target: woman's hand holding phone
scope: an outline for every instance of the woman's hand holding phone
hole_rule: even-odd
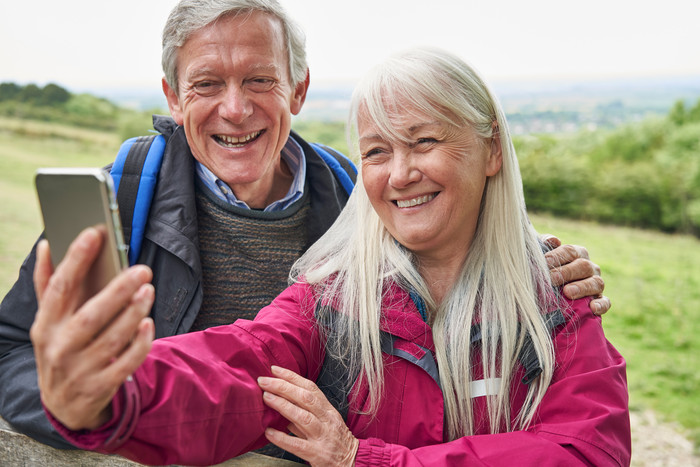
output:
[[[148,317],[154,298],[154,290],[150,282],[153,275],[149,267],[138,265],[124,270],[96,295],[89,296],[89,272],[102,247],[106,233],[96,228],[87,228],[72,242],[64,258],[53,270],[48,243],[44,239],[38,244],[34,276],[35,289],[39,306],[35,321],[30,332],[35,351],[39,386],[43,403],[53,416],[71,430],[94,429],[108,421],[111,415],[111,400],[123,382],[142,363],[151,347],[154,331],[153,321]]]

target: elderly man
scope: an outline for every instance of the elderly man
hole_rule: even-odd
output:
[[[251,317],[285,288],[290,265],[332,224],[349,197],[332,170],[307,142],[291,131],[291,116],[301,112],[309,84],[303,34],[276,2],[260,0],[183,0],[173,10],[163,31],[163,88],[172,118],[154,117],[154,127],[165,137],[167,142],[138,262],[151,268],[155,300],[150,312],[157,337],[175,335]],[[34,356],[28,333],[38,307],[32,280],[35,262],[34,249],[21,267],[19,279],[0,306],[0,414],[17,429],[53,447],[70,447],[48,423],[40,402]],[[610,305],[608,299],[599,295],[604,288],[596,266],[588,260],[586,250],[569,246],[550,252],[552,264],[571,263],[555,270],[559,281],[584,278],[573,297],[594,295],[598,314],[606,312]],[[62,286],[65,300],[41,304],[62,315],[78,314],[90,304],[77,301],[85,271],[58,268],[53,280]],[[101,296],[104,303],[119,303],[118,289],[106,289]],[[83,375],[99,384],[100,371],[86,367]],[[354,179],[353,168],[348,168],[348,174]]]

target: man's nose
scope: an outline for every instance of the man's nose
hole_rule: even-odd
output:
[[[229,86],[223,96],[223,98],[219,105],[219,112],[221,117],[233,123],[237,124],[241,123],[252,114],[253,106],[245,90],[237,86]]]

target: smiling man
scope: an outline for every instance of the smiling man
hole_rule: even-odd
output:
[[[281,23],[276,17],[260,12],[253,12],[249,14],[225,17],[192,34],[179,51],[177,81],[170,83],[164,78],[163,87],[173,120],[183,127],[193,156],[204,171],[210,171],[230,188],[235,197],[254,209],[261,209],[286,196],[295,177],[286,159],[279,156],[288,144],[292,115],[298,114],[304,102],[309,82],[308,73],[299,81],[293,83],[287,66],[285,32]],[[301,153],[297,143],[290,143],[289,153]]]
[[[333,170],[309,143],[291,130],[291,117],[302,110],[309,84],[303,33],[275,0],[183,0],[172,11],[163,30],[163,87],[172,117],[154,117],[154,127],[167,141],[138,261],[151,269],[155,300],[150,313],[157,337],[181,334],[252,317],[286,287],[289,270],[294,261],[330,227],[349,198],[338,176],[342,172],[355,181],[355,167],[339,154]],[[38,308],[32,278],[36,257],[33,250],[23,265],[18,280],[0,306],[0,414],[18,430],[54,447],[69,448],[69,444],[51,427],[42,408],[38,390],[34,354],[28,334]],[[560,269],[565,280],[578,279],[580,293],[570,298],[603,293],[603,285],[596,266],[588,260],[586,250],[570,247],[555,250],[553,261],[556,265],[572,262]],[[66,285],[65,294],[72,294],[82,286],[85,271],[69,274],[61,267],[51,280]],[[44,303],[60,314],[81,314],[83,303],[69,308]],[[118,303],[117,291],[103,290],[103,300]],[[598,299],[599,313],[607,311],[610,302],[604,297]],[[95,378],[96,372],[86,368],[84,378]]]

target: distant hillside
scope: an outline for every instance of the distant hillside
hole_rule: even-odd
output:
[[[610,129],[625,123],[640,121],[649,116],[662,116],[667,114],[676,101],[680,100],[691,106],[700,96],[700,76],[664,77],[622,78],[602,80],[572,81],[523,80],[519,81],[494,81],[494,87],[508,116],[514,134],[549,133],[568,133],[583,129]],[[296,120],[342,121],[346,120],[353,83],[333,83],[313,82],[303,110]],[[168,108],[157,82],[152,88],[86,89],[80,90],[100,96],[125,108],[140,111]]]

